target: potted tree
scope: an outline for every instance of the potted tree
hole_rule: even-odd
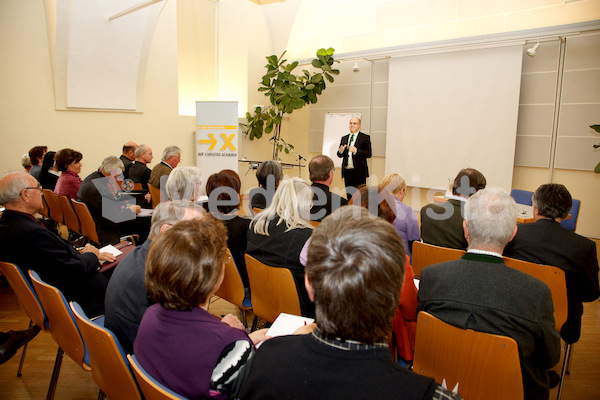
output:
[[[333,59],[334,48],[319,49],[316,54],[317,58],[313,59],[311,64],[318,70],[312,73],[304,69],[301,74],[296,75],[292,72],[298,65],[297,61],[289,63],[284,58],[285,52],[279,57],[273,55],[266,57],[268,62],[265,66],[267,72],[262,78],[258,91],[264,92],[271,104],[264,108],[256,107],[254,115],[246,112],[247,124],[241,124],[246,127],[245,133],[250,140],[259,139],[265,134],[272,134],[273,148],[273,160],[277,160],[279,152],[283,150],[288,154],[294,146],[285,142],[281,137],[281,123],[285,114],[290,114],[295,110],[303,108],[306,104],[317,103],[318,97],[326,89],[326,81],[334,82],[334,75],[339,75],[339,70],[332,67],[337,61]]]

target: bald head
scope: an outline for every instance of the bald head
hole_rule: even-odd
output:
[[[123,145],[122,154],[126,157],[132,161],[135,160],[135,151],[138,146],[135,142],[129,141],[131,142],[128,142]]]
[[[352,117],[349,122],[349,128],[351,133],[358,133],[361,127],[361,122],[360,118],[356,117]]]
[[[20,211],[25,213],[34,214],[42,208],[42,196],[41,187],[36,179],[28,173],[19,171],[20,172],[12,172],[5,175],[0,180],[0,205],[2,205],[8,210]]]

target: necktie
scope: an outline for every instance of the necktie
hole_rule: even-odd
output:
[[[351,134],[351,136],[349,142],[349,147],[353,145],[354,139],[354,134]]]

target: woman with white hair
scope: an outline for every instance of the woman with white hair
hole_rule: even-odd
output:
[[[299,296],[302,314],[314,318],[314,304],[310,301],[304,285],[304,268],[299,259],[300,253],[305,243],[312,234],[313,228],[310,222],[310,210],[312,206],[313,193],[308,183],[299,178],[291,178],[282,181],[274,194],[271,204],[263,211],[254,217],[248,230],[246,253],[267,265],[289,269],[292,273]]]
[[[201,181],[201,173],[199,168],[194,166],[190,166],[186,167],[177,167],[170,173],[165,186],[166,193],[169,200],[197,201],[200,195]]]

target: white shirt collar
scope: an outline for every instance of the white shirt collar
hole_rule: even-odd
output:
[[[469,249],[468,248],[467,253],[481,254],[484,255],[488,255],[497,257],[502,258],[502,254],[495,252],[477,249]]]

